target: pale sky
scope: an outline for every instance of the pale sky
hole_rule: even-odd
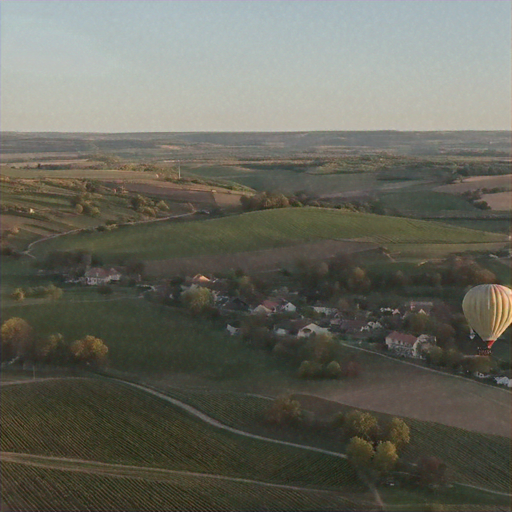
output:
[[[511,126],[512,55],[511,34],[512,1],[506,0],[222,0],[107,0],[61,0],[45,1],[1,0],[1,58],[0,62],[1,129],[20,131],[74,131],[117,132],[373,130],[509,130]]]

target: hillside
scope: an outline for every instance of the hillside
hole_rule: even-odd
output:
[[[466,244],[506,243],[507,238],[502,235],[455,227],[433,222],[377,215],[307,207],[260,211],[199,222],[161,223],[143,226],[124,227],[107,233],[86,233],[54,239],[37,245],[32,253],[39,258],[53,251],[87,249],[106,259],[128,253],[141,259],[150,260],[189,256],[212,255],[287,246],[302,242],[327,239],[343,239],[371,241],[391,247],[395,244],[461,244],[461,249]]]
[[[2,384],[3,433],[2,438],[2,501],[13,509],[34,510],[66,509],[81,510],[94,503],[97,510],[119,509],[137,502],[143,511],[151,504],[171,510],[239,510],[247,508],[274,510],[373,510],[375,497],[365,489],[344,457],[344,448],[331,437],[331,445],[319,450],[314,449],[314,439],[296,442],[296,429],[250,434],[261,423],[269,400],[230,393],[204,395],[204,391],[180,391],[164,395],[146,388],[140,390],[123,384],[88,378],[66,378],[54,380]],[[436,492],[437,498],[461,511],[465,504],[479,504],[479,511],[506,504],[509,481],[506,468],[510,441],[493,435],[485,437],[485,445],[478,449],[484,437],[467,431],[406,419],[411,426],[411,443],[404,456],[406,461],[415,461],[438,445],[434,452],[449,464],[454,488]],[[409,488],[396,495],[383,489],[387,509],[394,510],[406,504],[411,510],[432,501],[432,496],[418,489]],[[304,400],[305,409],[318,414],[314,399]],[[473,483],[484,485],[490,492],[482,492],[464,485]],[[32,425],[38,425],[39,436],[31,435]],[[65,488],[65,492],[49,493],[49,489]],[[27,495],[22,491],[29,483],[32,491]],[[233,493],[226,502],[226,489]],[[349,410],[338,403],[338,410]],[[378,421],[386,421],[382,414]]]

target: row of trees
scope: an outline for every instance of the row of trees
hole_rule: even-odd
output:
[[[498,283],[497,276],[470,257],[454,256],[449,257],[440,264],[431,264],[409,270],[400,270],[384,272],[371,270],[355,263],[350,256],[342,255],[328,262],[320,262],[301,260],[296,262],[294,274],[305,296],[331,299],[339,296],[343,293],[367,293],[373,291],[402,291],[411,286],[433,287],[439,289],[446,286],[466,287],[481,284]]]
[[[102,340],[92,335],[88,335],[70,343],[66,342],[62,334],[56,332],[46,336],[41,336],[35,333],[33,329],[27,321],[18,317],[13,317],[3,323],[1,327],[1,340],[2,358],[4,362],[14,361],[19,362],[44,363],[58,365],[63,365],[80,363],[90,365],[102,366],[107,364],[108,348]]]
[[[139,213],[153,217],[157,216],[159,212],[168,212],[170,208],[167,203],[163,200],[157,201],[141,195],[137,194],[130,199],[130,204],[133,209]]]
[[[60,298],[63,294],[63,290],[57,287],[53,284],[46,286],[40,286],[24,288],[20,287],[16,288],[10,296],[15,300],[21,302],[26,298],[47,298],[56,300]]]
[[[394,468],[399,459],[399,451],[403,450],[410,442],[410,429],[406,422],[399,418],[394,417],[381,428],[376,417],[369,413],[358,410],[352,410],[347,413],[337,413],[325,428],[337,431],[343,440],[347,441],[347,455],[350,462],[358,469],[369,474],[373,472],[380,476],[384,476]],[[306,428],[308,422],[313,421],[311,416],[308,416],[301,406],[300,402],[289,395],[283,395],[276,398],[265,412],[265,423],[283,428],[302,426]]]

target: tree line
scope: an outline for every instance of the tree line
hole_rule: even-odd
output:
[[[37,334],[29,323],[22,318],[13,317],[2,324],[0,333],[1,339],[2,360],[4,364],[24,363],[28,362],[33,364],[42,363],[60,366],[64,365],[80,364],[88,366],[105,366],[108,361],[108,347],[101,339],[91,335],[87,335],[80,339],[69,342],[65,340],[63,335],[59,333],[54,333],[45,336]]]

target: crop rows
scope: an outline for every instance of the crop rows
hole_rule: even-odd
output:
[[[145,466],[258,479],[278,483],[290,483],[327,486],[354,485],[358,480],[346,460],[284,446],[280,446],[219,431],[156,398],[119,386],[97,381],[51,381],[2,389],[2,433],[1,446],[3,451],[72,458],[141,466]]]
[[[256,422],[260,422],[264,413],[271,403],[268,399],[227,392],[189,391],[182,391],[175,389],[165,391],[167,394],[191,405],[197,408],[206,414],[229,426],[242,429],[252,426]]]
[[[443,460],[447,465],[453,481],[474,485],[503,492],[510,492],[511,464],[511,439],[498,436],[486,435],[440,424],[404,418],[411,429],[411,443],[402,456],[412,461],[416,461],[423,456],[434,455]],[[256,422],[261,421],[263,413],[269,405],[269,401],[262,398],[224,393],[212,394],[198,391],[188,392],[171,390],[169,394],[189,403],[220,421],[238,428],[249,428]],[[380,415],[382,424],[386,423],[385,415]]]
[[[192,510],[196,511],[237,510],[302,510],[343,511],[361,510],[361,503],[337,493],[311,490],[297,490],[267,487],[255,484],[180,475],[174,475],[167,481],[157,481],[141,478],[129,478],[38,468],[12,463],[2,463],[2,502],[9,511],[80,511],[93,510],[98,512],[124,510],[156,511],[161,510],[172,511]]]
[[[407,420],[411,427],[411,436],[413,440],[409,449],[410,454],[418,453],[433,455],[443,460],[447,465],[454,481],[465,483],[503,492],[511,492],[511,441],[507,438],[481,434],[453,427],[447,427],[442,425],[414,420]]]

